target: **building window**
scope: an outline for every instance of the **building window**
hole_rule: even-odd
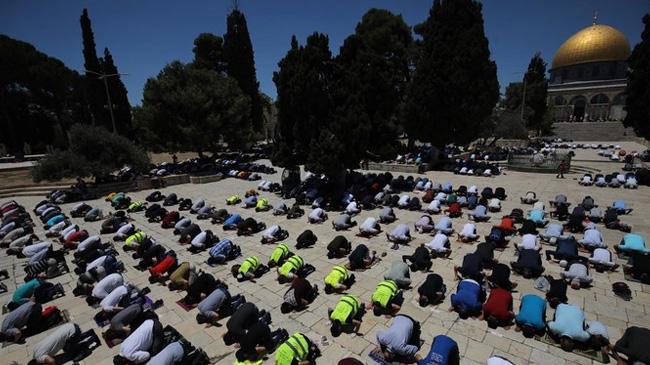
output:
[[[592,68],[592,75],[594,76],[598,76],[599,74],[599,67],[598,65],[594,65]]]
[[[559,106],[566,104],[566,101],[564,97],[562,96],[556,96],[554,99],[554,105]]]
[[[606,95],[601,93],[602,94],[598,94],[592,97],[590,103],[593,104],[605,104],[609,103],[609,99]]]

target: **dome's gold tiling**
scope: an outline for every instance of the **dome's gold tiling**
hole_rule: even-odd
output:
[[[561,67],[591,62],[614,61],[620,61],[627,60],[631,52],[629,42],[623,33],[612,27],[605,25],[596,24],[583,29],[572,36],[568,40],[564,42],[556,53],[552,63],[552,68],[555,69]]]

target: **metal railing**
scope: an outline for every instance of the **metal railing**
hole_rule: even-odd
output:
[[[508,159],[508,168],[514,170],[540,171],[549,172],[557,171],[561,162],[564,160],[567,172],[570,168],[571,162],[571,157],[569,154],[556,152],[546,155],[541,154],[529,155],[525,155],[509,154]]]

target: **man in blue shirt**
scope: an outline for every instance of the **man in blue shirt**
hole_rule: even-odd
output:
[[[528,219],[532,220],[538,227],[544,227],[548,222],[549,221],[545,219],[545,212],[539,209],[534,209],[529,212]]]
[[[458,344],[450,337],[443,335],[438,335],[433,340],[430,351],[426,357],[416,363],[419,365],[436,365],[459,364],[459,353]]]
[[[241,216],[238,214],[231,214],[225,221],[223,227],[224,230],[233,230],[237,228],[237,224],[242,220]]]
[[[533,294],[527,294],[522,297],[519,312],[515,318],[515,321],[517,325],[516,331],[521,330],[526,338],[532,338],[534,334],[543,330],[545,326],[546,301],[542,298]]]
[[[556,260],[565,260],[567,261],[578,260],[581,258],[578,254],[578,244],[573,236],[568,236],[570,237],[558,239],[557,242],[556,250],[545,250],[546,259],[550,261],[552,256]]]
[[[482,286],[476,281],[472,279],[464,279],[459,283],[456,293],[451,295],[452,308],[449,310],[456,310],[459,314],[460,318],[465,319],[472,315],[476,315],[480,313],[485,296]]]
[[[241,254],[241,250],[239,246],[234,245],[232,241],[228,239],[223,239],[214,245],[209,251],[210,256],[207,261],[208,264],[212,266],[224,263],[235,258]]]
[[[548,322],[547,327],[552,334],[559,338],[562,349],[569,352],[573,350],[576,342],[584,343],[589,340],[591,336],[585,329],[584,319],[585,320],[584,312],[578,307],[566,304],[560,304],[556,310],[553,321]]]

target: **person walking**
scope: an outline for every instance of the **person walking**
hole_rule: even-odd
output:
[[[558,173],[556,176],[556,178],[560,178],[564,179],[564,172],[566,172],[566,168],[567,168],[565,160],[561,160],[561,161],[558,167]]]

